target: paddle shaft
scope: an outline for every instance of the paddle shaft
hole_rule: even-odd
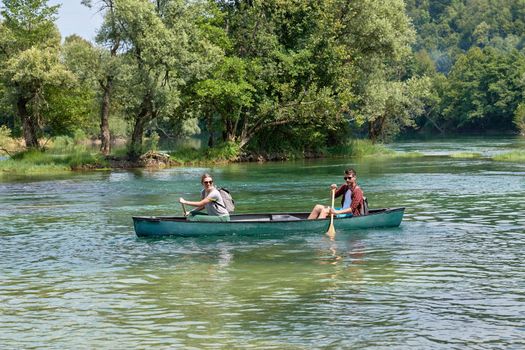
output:
[[[335,234],[335,230],[334,223],[333,224],[334,216],[332,212],[330,220],[330,225],[328,229],[327,234],[328,235],[332,238]],[[332,210],[334,208],[335,196],[335,189],[332,189],[331,194],[331,206]]]
[[[187,214],[185,207],[183,203],[181,203],[181,205],[183,210],[183,214],[186,218]]]

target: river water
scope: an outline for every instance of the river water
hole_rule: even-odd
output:
[[[495,162],[488,158],[468,159],[448,157],[455,152],[478,152],[485,156],[525,146],[525,140],[514,138],[477,139],[396,143],[390,147],[398,150],[422,152],[428,156],[416,158],[352,160],[344,159],[258,164],[238,164],[208,168],[175,168],[158,171],[125,171],[81,173],[60,177],[0,178],[0,343],[2,349],[38,348],[91,349],[170,348],[201,349],[407,349],[521,349],[525,347],[525,164]],[[217,184],[232,189],[239,212],[307,211],[316,203],[329,203],[329,183],[342,183],[342,171],[349,166],[354,167],[371,207],[406,206],[406,217],[399,228],[338,232],[333,242],[322,233],[295,233],[290,236],[140,239],[134,235],[131,215],[180,215],[179,195],[191,200],[198,197],[200,173],[211,171]]]

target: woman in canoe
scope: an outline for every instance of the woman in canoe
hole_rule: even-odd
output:
[[[344,175],[345,183],[338,188],[336,184],[331,184],[331,190],[335,191],[335,198],[342,196],[341,204],[341,208],[333,208],[317,204],[312,210],[308,218],[309,219],[323,219],[332,214],[337,215],[337,217],[342,217],[357,216],[361,215],[361,211],[363,206],[363,192],[357,184],[356,179],[357,181],[356,171],[350,168],[345,170]]]
[[[179,198],[179,202],[184,205],[189,205],[197,208],[185,213],[190,221],[229,221],[230,219],[228,211],[224,202],[218,190],[214,186],[212,176],[206,173],[201,176],[201,183],[203,187],[201,191],[201,201],[188,201],[183,198]],[[206,213],[201,210],[206,209]]]

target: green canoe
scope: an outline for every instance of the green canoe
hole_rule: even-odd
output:
[[[278,234],[300,232],[316,232],[321,233],[326,232],[331,219],[310,220],[306,219],[309,213],[270,213],[266,214],[232,214],[229,222],[215,222],[187,221],[185,217],[133,217],[135,232],[140,237],[183,236],[199,236],[232,235],[254,236],[268,234]],[[334,218],[334,225],[336,230],[348,230],[400,226],[404,213],[404,208],[388,208],[386,209],[371,209],[368,215],[345,218]]]

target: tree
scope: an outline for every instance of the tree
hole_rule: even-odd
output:
[[[60,61],[60,36],[54,22],[58,6],[47,6],[47,0],[4,0],[4,6],[1,12],[4,19],[0,24],[0,59],[4,62],[0,68],[0,75],[8,97],[12,103],[21,122],[26,146],[30,148],[39,148],[38,139],[41,135],[42,126],[45,121],[45,116],[43,112],[46,106],[49,91],[56,87],[63,87],[73,83],[74,78]]]
[[[518,105],[518,106],[515,111],[513,121],[521,135],[525,135],[525,103],[523,102]]]
[[[225,66],[218,66],[207,81],[198,85],[201,96],[214,96],[213,103],[204,104],[207,116],[222,116],[224,131],[224,141],[233,141],[244,147],[254,140],[261,141],[281,127],[295,139],[331,141],[331,135],[342,131],[347,123],[346,119],[359,110],[359,96],[375,72],[391,65],[409,53],[413,32],[401,1],[384,2],[375,0],[349,3],[341,0],[323,0],[319,1],[261,2],[243,2],[215,1],[222,15],[211,18],[210,22],[227,33],[227,40],[223,41],[227,59],[220,62]],[[236,69],[231,69],[230,62],[235,62]]]
[[[165,23],[160,15],[159,10],[172,11],[176,18],[168,17],[171,21],[182,20],[188,20],[174,11],[173,6],[179,5],[174,2],[166,2],[163,7],[155,6],[150,2],[143,0],[120,0],[114,2],[114,15],[122,41],[125,48],[125,63],[127,67],[127,76],[124,78],[127,86],[133,87],[128,94],[125,107],[134,124],[129,147],[129,155],[133,158],[137,157],[141,151],[144,132],[147,124],[161,115],[172,115],[180,102],[179,93],[179,87],[184,81],[182,72],[187,58],[187,37],[184,31],[173,30]]]
[[[431,79],[427,77],[420,78],[414,77],[406,81],[386,81],[379,79],[375,82],[371,82],[364,97],[364,105],[361,123],[366,122],[368,130],[368,136],[373,142],[380,141],[389,141],[403,129],[409,127],[416,127],[415,119],[425,113],[425,106],[427,106],[432,98],[430,91]]]
[[[52,114],[57,117],[53,119],[63,132],[81,131],[90,136],[94,136],[98,134],[96,128],[98,116],[99,98],[98,78],[100,57],[103,53],[103,51],[95,47],[88,41],[76,35],[71,35],[65,39],[62,49],[62,59],[68,70],[72,72],[75,76],[77,83],[74,87],[67,90],[62,90],[56,91],[52,105]],[[66,120],[58,118],[61,116],[70,116]]]
[[[443,111],[445,118],[453,125],[463,130],[509,130],[514,128],[512,120],[518,105],[522,101],[525,84],[523,77],[525,73],[525,55],[517,51],[507,52],[501,52],[489,46],[483,49],[473,47],[466,54],[459,57],[449,76],[449,88],[444,97],[446,107]]]
[[[109,154],[111,150],[111,137],[110,133],[109,120],[115,81],[117,80],[118,68],[120,66],[118,53],[121,46],[121,33],[115,17],[115,1],[111,0],[104,0],[100,2],[99,12],[104,12],[104,22],[97,35],[97,41],[104,46],[109,48],[109,53],[100,49],[98,58],[95,64],[97,80],[102,91],[100,107],[100,125],[101,153],[105,155]],[[85,6],[92,7],[92,0],[83,0],[82,2]]]

